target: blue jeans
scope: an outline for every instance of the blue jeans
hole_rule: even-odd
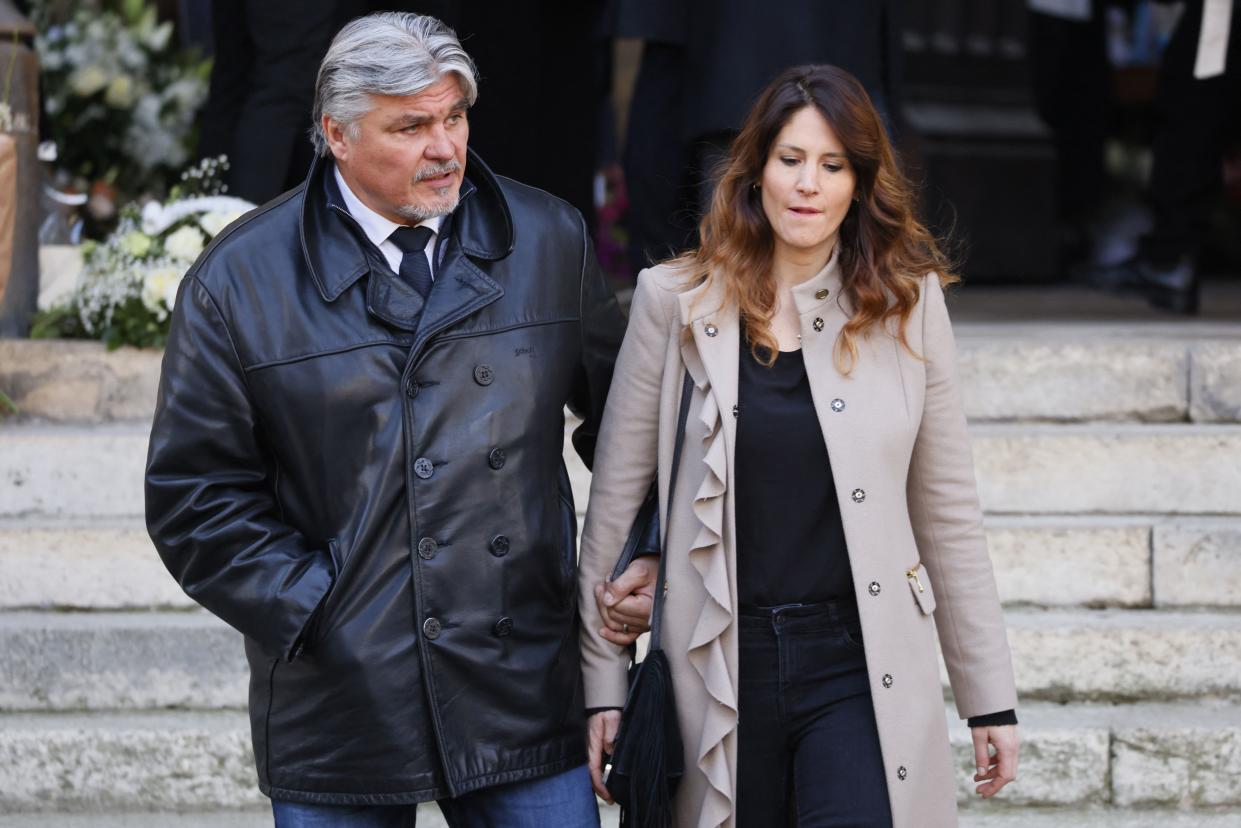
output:
[[[870,691],[857,606],[849,601],[762,608],[742,606],[739,621],[739,703],[737,828],[849,826],[853,828],[892,828],[888,792]]]
[[[586,764],[555,775],[476,790],[455,799],[441,799],[438,803],[450,828],[596,828],[600,825],[597,805]],[[416,805],[381,806],[317,805],[272,800],[275,828],[415,828]]]

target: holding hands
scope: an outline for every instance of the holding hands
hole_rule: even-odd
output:
[[[658,576],[659,557],[655,556],[643,556],[635,559],[618,578],[612,581],[596,585],[594,591],[599,612],[605,624],[598,632],[605,640],[622,647],[632,644],[639,635],[649,630],[649,621],[653,605],[655,582]]]

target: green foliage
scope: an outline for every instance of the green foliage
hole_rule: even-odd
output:
[[[20,412],[14,402],[2,391],[0,391],[0,421],[10,416],[14,416]]]
[[[90,338],[81,320],[76,304],[71,304],[40,311],[34,317],[30,334],[31,339],[79,338]]]
[[[157,349],[165,344],[180,283],[208,242],[233,220],[255,205],[221,194],[220,174],[228,168],[226,158],[206,159],[183,173],[175,190],[181,197],[166,204],[150,201],[140,210],[132,203],[122,210],[117,228],[102,243],[88,242],[82,246],[83,266],[81,280],[66,303],[37,314],[31,334],[33,338],[83,338],[103,340],[111,351],[125,345]]]

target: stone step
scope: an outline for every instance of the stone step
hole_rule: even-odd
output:
[[[1103,420],[1241,422],[1241,330],[1236,326],[1187,327],[1127,326],[1084,324],[996,325],[962,324],[957,327],[959,373],[967,414],[972,420],[1027,420],[1066,421]],[[0,342],[0,389],[15,401],[23,417],[68,422],[100,422],[127,419],[149,421],[153,412],[162,354],[126,348],[110,353],[97,343],[54,341],[4,340]]]
[[[0,610],[33,609],[146,610],[193,608],[197,606],[180,588],[162,564],[141,521],[134,519],[0,521]]]
[[[173,613],[0,613],[0,710],[70,711],[75,710],[141,710],[158,708],[243,709],[246,703],[249,673],[241,635],[204,611]]]
[[[1023,702],[1034,700],[1061,702],[1106,701],[1113,702],[1169,700],[1198,697],[1241,698],[1241,614],[1111,610],[1093,611],[1065,611],[1009,610],[1005,615],[1018,692]]]
[[[1002,801],[994,800],[986,806],[963,809],[960,815],[960,828],[1237,828],[1241,823],[1241,809],[1210,811],[1143,810],[1110,808],[1017,808],[1003,806]],[[0,815],[0,828],[166,828],[271,828],[272,820],[270,808],[262,808],[249,811],[135,813],[43,814]],[[416,822],[418,828],[447,828],[447,824],[435,804],[418,806]],[[619,809],[600,804],[601,828],[615,828],[619,822]]]
[[[1022,808],[1006,807],[997,799],[983,807],[965,808],[960,815],[960,828],[1237,828],[1241,823],[1241,809],[1210,811],[1143,810],[1110,808]],[[166,828],[272,828],[272,817],[269,807],[247,811],[135,813],[43,814],[0,815],[0,828]],[[418,828],[447,828],[447,823],[434,803],[418,806],[416,821]],[[619,823],[619,808],[600,803],[601,828],[615,828]]]
[[[1099,808],[1078,809],[1029,807],[1025,808],[1006,807],[1001,800],[992,800],[988,805],[964,809],[960,815],[960,828],[1237,828],[1241,823],[1241,809],[1229,809],[1218,811],[1141,810],[1122,808]]]
[[[1030,517],[994,516],[987,519],[987,533],[1001,598],[1008,606],[1119,607],[1241,607],[1241,519],[1047,515]],[[87,609],[91,610],[180,609],[194,606],[164,569],[139,519],[0,519],[0,611],[19,609]]]
[[[1189,608],[1241,608],[1241,519],[1146,516],[1081,516],[1065,515],[1007,516],[989,515],[986,521],[988,542],[1001,597],[1006,605]]]
[[[1041,703],[1022,704],[1019,713],[1022,744],[1018,780],[1004,793],[1005,806],[1068,806],[1105,803],[1124,808],[1147,807],[1182,808],[1235,808],[1241,804],[1241,708],[1227,703],[1198,702],[1194,703],[1148,703],[1129,705],[1056,705]],[[982,804],[973,792],[970,730],[949,709],[950,737],[959,768],[958,801]]]
[[[0,613],[0,711],[140,710],[166,708],[239,709],[245,706],[248,672],[240,635],[206,612],[171,613]],[[1097,611],[1014,611],[1006,614],[1018,691],[1024,701],[1141,701],[1220,698],[1241,699],[1241,614],[1109,610]],[[899,668],[891,671],[900,680]]]
[[[1090,425],[980,425],[971,429],[980,500],[986,512],[1000,514],[1060,513],[1083,514],[1098,513],[1209,514],[1240,515],[1241,503],[1241,425]]]
[[[10,715],[0,716],[0,813],[18,813],[140,811],[187,811],[262,807],[266,802],[256,787],[246,716],[241,712],[197,713],[171,712],[138,714]],[[1023,746],[1018,780],[1005,791],[1001,802],[980,803],[972,789],[973,758],[968,729],[956,722],[949,735],[959,771],[958,801],[968,806],[968,813],[999,813],[1029,806],[1096,806],[1237,809],[1241,804],[1241,708],[1225,705],[1054,706],[1031,704],[1021,709]]]
[[[1104,424],[1078,425],[1004,424],[975,426],[972,434],[980,497],[985,511],[996,514],[1128,514],[1241,515],[1241,425],[1160,425]],[[143,473],[147,441],[146,427],[113,424],[93,427],[36,425],[0,427],[0,518],[28,515],[56,517],[141,516],[143,512]],[[584,509],[589,491],[589,474],[575,456],[569,464],[577,505]]]

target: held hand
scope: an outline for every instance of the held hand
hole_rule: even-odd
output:
[[[623,647],[632,644],[640,634],[649,630],[649,620],[653,605],[655,582],[658,577],[658,556],[643,556],[635,559],[617,579],[595,586],[595,596],[599,612],[605,625],[599,632],[604,639]]]
[[[976,787],[976,792],[984,798],[989,798],[997,793],[1008,783],[1015,780],[1017,776],[1019,745],[1019,736],[1015,725],[979,727],[971,728],[977,771],[973,781],[985,783]],[[989,744],[996,748],[993,756],[989,751]]]
[[[603,781],[603,754],[611,754],[614,746],[614,741],[621,719],[621,713],[618,709],[593,714],[588,720],[587,741],[589,770],[593,788],[599,797],[609,804],[613,804],[613,800]]]

